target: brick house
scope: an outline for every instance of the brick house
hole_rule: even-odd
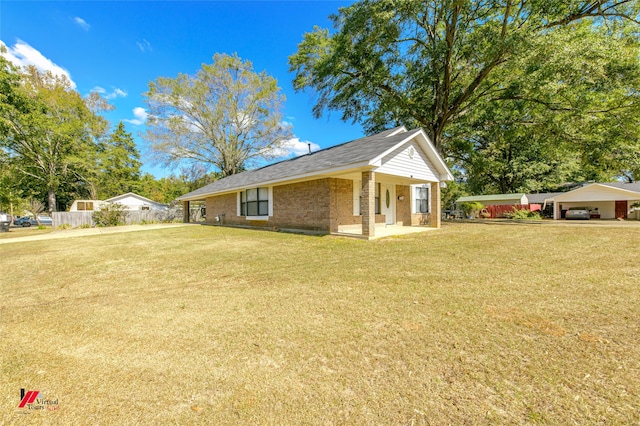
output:
[[[404,126],[263,167],[224,178],[180,197],[188,213],[189,201],[205,201],[207,223],[277,229],[313,230],[328,233],[351,233],[370,238],[375,236],[376,227],[427,225],[440,228],[440,183],[454,178],[422,129],[408,130]]]

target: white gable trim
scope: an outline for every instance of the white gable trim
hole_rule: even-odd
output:
[[[554,202],[567,202],[606,201],[625,201],[640,200],[640,192],[633,191],[614,187],[597,183],[587,185],[557,196],[553,198]]]
[[[387,156],[404,145],[409,143],[415,139],[418,145],[435,168],[438,175],[439,181],[448,181],[455,180],[451,172],[438,153],[423,129],[419,128],[409,133],[408,137],[370,161],[370,165],[377,167],[381,166],[383,158]]]

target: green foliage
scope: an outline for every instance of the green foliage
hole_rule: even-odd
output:
[[[58,225],[56,228],[56,229],[61,230],[66,230],[71,229],[71,225],[67,223],[63,223],[65,224]]]
[[[127,214],[122,205],[117,203],[110,203],[102,206],[101,210],[95,211],[93,212],[92,217],[97,227],[104,227],[124,225],[125,224],[126,214]]]
[[[472,216],[476,217],[480,211],[484,208],[483,204],[479,202],[463,202],[465,203],[460,203],[460,207],[463,212],[465,217]]]
[[[139,192],[140,186],[141,170],[140,154],[137,149],[131,133],[127,132],[123,123],[120,121],[114,131],[104,140],[98,144],[98,154],[97,175],[95,179],[95,185],[97,188],[97,199],[107,199],[112,197],[130,192]]]
[[[161,77],[149,84],[149,91],[145,93],[149,114],[146,137],[157,162],[172,167],[185,160],[218,169],[224,177],[242,171],[249,161],[265,158],[272,158],[280,155],[280,149],[292,136],[290,127],[283,125],[281,110],[284,99],[276,80],[265,72],[255,73],[251,62],[243,60],[236,55],[215,54],[212,64],[204,64],[196,75],[179,74],[176,78]]]
[[[527,209],[514,209],[514,210],[510,212],[504,212],[503,215],[506,218],[518,220],[542,220],[542,217],[538,211],[531,211]]]
[[[289,58],[290,70],[295,73],[293,84],[296,91],[311,89],[317,98],[313,113],[318,117],[326,111],[341,111],[343,119],[361,123],[368,134],[398,125],[423,126],[437,149],[465,174],[474,192],[494,191],[503,192],[541,190],[568,179],[608,180],[616,176],[636,176],[640,171],[640,92],[640,71],[637,16],[640,8],[639,1],[607,0],[595,2],[580,0],[546,0],[523,2],[444,1],[440,2],[371,0],[356,2],[333,15],[334,32],[319,27],[304,35],[296,53]]]
[[[96,114],[90,107],[99,105],[96,94],[92,99],[91,105],[77,92],[71,89],[69,81],[65,78],[48,73],[39,73],[35,67],[28,67],[20,71],[10,66],[3,58],[0,64],[0,84],[9,94],[0,98],[0,108],[2,115],[0,130],[3,136],[0,142],[9,155],[11,165],[25,184],[31,194],[47,201],[49,211],[57,211],[57,192],[63,188],[77,187],[79,182],[86,182],[94,164],[96,149],[95,141],[106,129],[106,120]]]

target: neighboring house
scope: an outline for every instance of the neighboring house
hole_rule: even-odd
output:
[[[154,201],[134,193],[130,192],[125,194],[110,198],[106,200],[75,200],[69,210],[70,212],[89,211],[99,211],[104,205],[117,203],[123,206],[125,210],[131,211],[144,210],[168,210],[168,205],[160,203]]]
[[[609,183],[594,183],[588,184],[573,190],[553,197],[554,205],[554,219],[560,219],[564,217],[564,212],[572,207],[583,207],[589,209],[593,216],[603,219],[614,219],[618,218],[625,219],[629,218],[629,214],[633,209],[632,205],[640,202],[640,182],[634,182],[630,183],[622,182],[611,182]]]
[[[101,200],[75,200],[68,211],[73,212],[96,211],[99,211],[106,202]]]
[[[398,225],[407,226],[428,224],[433,227],[440,227],[440,184],[454,178],[422,129],[408,130],[403,126],[261,168],[227,177],[180,197],[187,212],[190,201],[206,201],[207,223],[265,228],[313,230],[328,233],[353,233],[374,238],[376,226]]]
[[[168,210],[169,206],[166,204],[159,203],[139,195],[132,192],[113,197],[104,201],[113,204],[117,203],[123,205],[126,210]]]

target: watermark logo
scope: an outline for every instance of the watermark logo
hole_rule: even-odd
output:
[[[20,391],[20,402],[17,408],[32,410],[41,410],[54,411],[59,409],[58,399],[52,400],[44,398],[41,393],[37,390],[30,390],[26,391],[23,387]]]

